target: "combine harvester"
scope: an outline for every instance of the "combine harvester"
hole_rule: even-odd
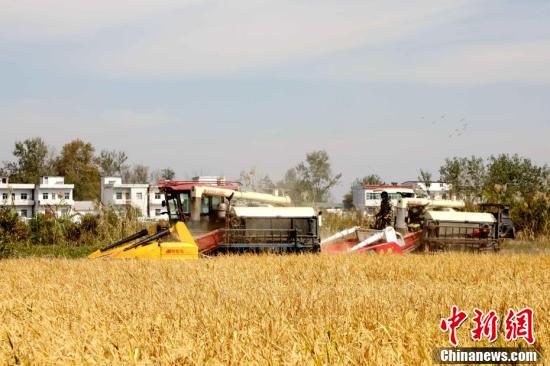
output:
[[[313,208],[301,207],[288,207],[291,203],[290,197],[253,192],[242,192],[237,184],[223,180],[211,181],[192,180],[194,181],[160,181],[159,187],[166,197],[165,205],[170,225],[166,227],[155,225],[90,254],[89,258],[144,258],[167,259],[195,259],[201,255],[230,252],[261,251],[267,250],[281,252],[320,252],[319,216]],[[241,206],[243,202],[249,206]],[[255,207],[249,207],[252,203]]]
[[[329,254],[350,253],[390,253],[399,254],[408,253],[416,250],[431,251],[443,251],[461,249],[480,251],[499,250],[502,239],[499,233],[503,232],[499,226],[503,222],[501,212],[493,213],[463,212],[455,210],[464,208],[464,202],[458,201],[404,198],[399,201],[396,211],[395,227],[389,227],[384,230],[364,230],[358,227],[345,230],[321,242],[321,252]]]
[[[345,230],[320,242],[320,215],[311,207],[289,207],[291,201],[289,197],[253,192],[242,192],[237,184],[223,180],[213,181],[189,181],[160,181],[159,187],[166,197],[165,205],[169,219],[169,226],[154,225],[91,254],[89,258],[140,258],[163,259],[195,259],[202,255],[233,252],[252,252],[267,251],[300,253],[305,252],[333,254],[342,253],[408,253],[416,250],[437,251],[461,248],[480,250],[498,250],[501,242],[499,225],[502,221],[500,214],[459,212],[454,210],[464,208],[464,202],[457,201],[402,198],[396,208],[395,226],[380,230],[364,230],[357,227]]]

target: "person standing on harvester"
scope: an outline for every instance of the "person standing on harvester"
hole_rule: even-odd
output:
[[[382,199],[380,209],[376,215],[375,228],[379,230],[383,230],[387,227],[392,225],[392,205],[388,193],[384,191],[380,194]]]

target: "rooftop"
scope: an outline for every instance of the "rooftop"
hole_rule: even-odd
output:
[[[409,185],[398,185],[386,184],[384,185],[364,185],[363,188],[369,190],[380,190],[393,189],[397,189],[412,190],[412,187]]]

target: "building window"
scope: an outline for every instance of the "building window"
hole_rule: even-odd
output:
[[[155,209],[155,215],[157,216],[161,216],[161,209]]]
[[[7,184],[7,178],[2,178],[2,184]]]
[[[21,212],[21,217],[25,217],[24,218],[28,217],[28,215],[27,217],[28,213],[27,209],[22,209]]]
[[[21,196],[21,200],[27,200],[28,198],[28,194],[26,193],[21,193],[20,198]]]
[[[117,200],[121,200],[122,198],[122,192],[116,192],[116,198]]]
[[[368,200],[377,200],[381,199],[381,195],[378,193],[371,192],[367,192],[366,194],[365,192],[365,199]]]
[[[138,200],[142,200],[143,198],[143,194],[140,192],[139,191],[136,195],[136,197]]]
[[[70,192],[65,192],[64,196],[65,200],[69,200],[70,198]]]
[[[45,200],[47,200],[49,196],[48,193],[44,192],[46,193],[43,193],[42,198]]]
[[[5,200],[9,199],[8,198],[8,194],[7,193],[3,193],[2,195],[2,199]]]
[[[401,194],[399,193],[393,193],[389,194],[389,196],[390,200],[394,200],[399,201],[401,198]]]
[[[126,199],[129,200],[131,199],[130,194],[130,192],[126,192],[125,195]]]
[[[160,200],[161,198],[161,196],[160,192],[156,192],[154,197],[155,197],[156,200]]]

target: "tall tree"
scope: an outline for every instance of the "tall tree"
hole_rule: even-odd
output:
[[[16,159],[14,162],[8,162],[4,163],[4,172],[15,182],[31,183],[38,184],[40,176],[50,175],[54,175],[55,173],[50,156],[48,147],[41,138],[37,137],[16,142],[14,147],[13,154]]]
[[[134,167],[123,174],[123,181],[127,183],[136,184],[145,184],[149,183],[149,177],[150,179],[149,171],[149,167],[141,164],[137,164],[133,166]]]
[[[90,144],[78,139],[76,139],[64,145],[60,155],[55,163],[58,174],[64,176],[67,183],[75,185],[74,196],[75,200],[95,200],[99,199],[100,193],[100,173],[95,163],[94,154],[95,148]]]
[[[510,204],[517,193],[525,197],[533,196],[536,192],[541,192],[545,190],[547,176],[546,167],[540,167],[536,165],[529,159],[516,154],[514,155],[501,154],[497,156],[491,156],[488,160],[487,175],[484,190],[484,195],[490,200],[498,201]]]
[[[124,171],[128,169],[126,162],[128,158],[125,152],[113,150],[110,151],[106,150],[102,150],[100,154],[96,159],[96,162],[99,168],[101,176],[118,176],[122,177]]]
[[[321,202],[325,202],[329,197],[330,190],[340,181],[341,174],[332,175],[330,160],[328,153],[323,150],[307,153],[305,161],[301,163],[295,168],[299,186],[301,190],[304,201],[312,203],[314,205]]]
[[[429,197],[430,194],[430,188],[432,184],[432,175],[429,171],[422,169],[420,169],[418,180],[422,183],[423,183],[426,188],[426,190]]]
[[[169,168],[165,168],[160,170],[156,170],[151,173],[150,182],[154,184],[155,183],[161,180],[174,180],[176,175],[175,171],[173,169]]]
[[[285,194],[289,196],[292,200],[294,204],[298,205],[303,203],[301,192],[295,168],[292,168],[286,171],[284,178],[278,182],[276,186],[282,189]]]
[[[486,174],[486,166],[483,158],[473,156],[468,158],[464,157],[461,158],[455,157],[451,159],[447,158],[440,169],[440,178],[441,180],[451,184],[452,193],[460,197],[463,197],[474,200],[480,200],[483,195],[483,187],[485,186]]]
[[[161,170],[161,179],[168,180],[174,180],[176,175],[175,171],[173,169],[169,168],[165,168]]]
[[[254,166],[247,171],[241,171],[240,175],[239,180],[244,190],[250,191],[261,192],[268,192],[272,191],[276,186],[268,175],[263,175],[258,172],[257,168]]]

